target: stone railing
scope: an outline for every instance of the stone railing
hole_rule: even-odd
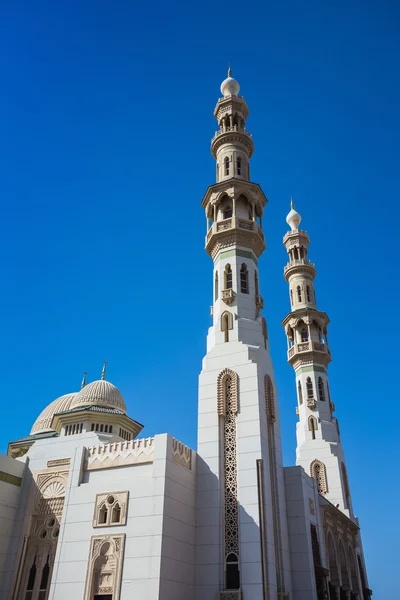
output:
[[[313,409],[317,408],[316,407],[316,402],[315,398],[307,398],[306,400],[306,404],[308,408]]]
[[[261,228],[256,221],[235,217],[230,218],[215,222],[212,225],[209,229],[206,235],[206,242],[208,243],[210,239],[213,234],[232,229],[242,229],[248,231],[252,231],[256,233],[264,240],[264,236],[263,232]]]
[[[318,342],[313,341],[304,342],[300,343],[294,345],[288,349],[288,359],[290,359],[296,354],[300,354],[310,352],[317,352],[327,354],[330,358],[330,351],[326,344]]]
[[[226,304],[230,304],[232,301],[234,297],[234,294],[232,289],[230,287],[229,289],[225,289],[221,290],[221,298]]]
[[[217,232],[226,230],[232,228],[232,219],[230,218],[231,219],[226,219],[222,221],[216,223],[217,227]]]
[[[245,135],[251,139],[253,135],[244,128],[239,127],[236,125],[231,127],[226,127],[222,129],[216,131],[213,140],[222,135],[226,133],[237,132],[241,133]]]
[[[144,438],[136,440],[118,442],[90,447],[87,450],[87,470],[94,470],[132,464],[139,464],[153,462],[154,454],[154,438]]]
[[[310,261],[307,259],[299,259],[291,261],[284,266],[284,273],[290,269],[299,266],[307,266],[311,267],[315,269],[315,264]]]

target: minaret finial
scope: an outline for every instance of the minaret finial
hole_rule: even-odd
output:
[[[83,389],[85,387],[86,383],[86,377],[87,373],[88,372],[84,371],[83,378],[81,384],[81,389]]]
[[[232,77],[232,72],[231,67],[229,62],[228,64],[228,77]]]
[[[293,200],[291,195],[290,202],[290,208],[293,209],[294,209],[294,205]]]
[[[104,360],[104,362],[101,376],[101,380],[105,380],[106,372],[106,370],[107,360]]]

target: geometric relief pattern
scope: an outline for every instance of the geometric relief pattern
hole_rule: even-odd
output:
[[[224,491],[225,495],[224,510],[224,518],[225,558],[232,553],[239,559],[238,520],[237,481],[236,423],[237,401],[237,385],[234,384],[235,378],[230,374],[225,373],[223,380],[224,392],[224,406],[225,410],[224,427]]]
[[[226,404],[227,401],[226,396],[226,390],[225,381],[228,377],[230,380],[230,388],[231,396],[230,400],[231,404],[231,409],[236,416],[238,409],[238,376],[235,372],[228,369],[224,369],[219,375],[217,381],[217,412],[218,416],[225,416],[227,411]]]
[[[326,476],[326,469],[324,463],[314,458],[310,465],[310,476],[316,479],[317,483],[318,492],[322,494],[326,494],[328,490]]]
[[[97,494],[92,525],[94,528],[99,527],[105,527],[121,525],[125,525],[127,519],[128,491],[120,491],[118,492],[112,492]]]
[[[275,422],[276,418],[274,392],[272,381],[269,375],[266,375],[264,379],[265,396],[266,402],[266,407],[267,419],[269,423]]]
[[[154,438],[141,438],[143,439],[120,442],[116,442],[108,444],[89,447],[87,450],[87,455],[86,470],[94,470],[128,465],[149,463],[153,462],[154,456]]]
[[[114,600],[119,599],[120,592],[125,534],[113,535],[96,536],[92,536],[90,549],[84,600],[92,600],[93,597],[99,595],[111,595]]]

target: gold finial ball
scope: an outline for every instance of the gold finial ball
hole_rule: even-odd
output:
[[[240,86],[238,82],[232,76],[231,68],[229,66],[228,73],[228,77],[222,82],[221,87],[221,92],[224,97],[234,96],[238,95],[240,90]]]

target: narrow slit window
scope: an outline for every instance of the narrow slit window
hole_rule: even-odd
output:
[[[301,341],[303,342],[307,342],[309,341],[308,332],[306,327],[303,327],[301,331]]]
[[[300,406],[302,403],[303,405],[303,401],[302,388],[300,380],[298,383],[298,396]]]
[[[309,284],[308,286],[307,284],[306,289],[307,302],[311,303],[312,299],[311,301],[311,292]]]
[[[224,219],[232,218],[233,214],[233,210],[231,205],[228,205],[223,211],[223,215]]]
[[[230,264],[227,264],[225,268],[225,289],[232,289],[232,270]]]
[[[218,271],[216,271],[215,276],[215,283],[214,296],[215,300],[218,300],[219,288],[218,275]]]
[[[238,157],[236,161],[236,163],[237,175],[241,175],[242,162],[241,157]]]
[[[301,287],[299,286],[297,286],[297,293],[298,301],[301,302],[302,302],[302,296]]]
[[[307,377],[306,384],[307,394],[307,398],[310,399],[314,398],[313,389],[313,385],[310,377]]]

